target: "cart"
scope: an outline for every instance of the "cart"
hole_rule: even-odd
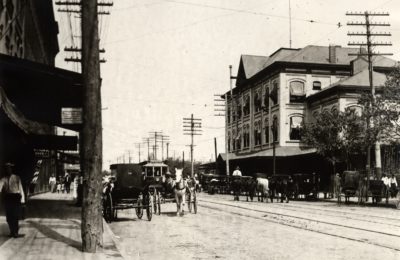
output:
[[[104,218],[107,222],[111,222],[117,220],[118,214],[118,210],[135,209],[136,215],[140,220],[146,210],[147,219],[151,222],[153,211],[153,197],[149,190],[149,188],[142,174],[140,165],[132,164],[115,164],[110,166],[112,173],[113,174],[104,180],[104,185],[102,203],[103,208],[102,209]]]

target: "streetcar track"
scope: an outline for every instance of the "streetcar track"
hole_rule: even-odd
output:
[[[396,224],[378,221],[376,221],[360,218],[355,218],[350,216],[350,214],[354,214],[352,213],[343,212],[332,210],[321,209],[313,208],[315,209],[305,207],[297,206],[290,206],[286,203],[285,208],[274,206],[276,205],[270,205],[275,208],[280,209],[297,212],[309,213],[311,212],[316,215],[326,216],[333,217],[337,217],[354,220],[360,221],[377,224],[387,225],[393,227],[400,227],[400,225],[396,225]],[[337,215],[324,214],[320,213],[316,213],[315,210],[334,213],[334,214],[337,213]],[[383,219],[400,222],[400,219],[381,217]],[[359,216],[370,217],[374,217],[372,218],[378,217],[379,219],[379,216],[374,216],[363,214],[355,214]]]
[[[361,239],[353,238],[321,231],[319,230],[311,229],[296,225],[287,223],[280,222],[276,220],[269,220],[264,217],[260,217],[252,216],[236,212],[229,211],[229,213],[243,217],[246,217],[260,220],[272,223],[308,231],[316,233],[344,239],[348,240],[376,246],[400,252],[400,248],[393,247],[384,245],[370,241],[365,239]],[[266,213],[261,211],[227,204],[214,202],[202,201],[207,203],[234,207],[247,210],[252,210],[257,212]],[[214,207],[208,205],[200,204],[199,206],[213,210],[225,212],[222,208]],[[381,233],[382,235],[388,235],[398,237],[400,237],[397,235]],[[380,233],[375,231],[369,230],[364,230],[373,233]],[[337,224],[331,223],[326,223],[331,225],[335,225]],[[311,220],[309,221],[320,222],[321,221]],[[275,213],[275,215],[280,215],[285,216],[281,214]],[[293,216],[289,216],[293,218],[298,218]]]

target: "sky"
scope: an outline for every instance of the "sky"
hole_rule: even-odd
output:
[[[217,138],[217,153],[225,152],[224,117],[216,117],[214,95],[227,92],[230,86],[229,73],[229,65],[233,65],[233,74],[236,75],[241,55],[246,54],[268,56],[281,47],[290,47],[290,37],[289,0],[115,0],[113,7],[101,8],[111,12],[110,16],[100,16],[100,47],[105,49],[106,53],[101,55],[107,62],[101,65],[103,121],[103,168],[108,169],[110,164],[129,160],[129,154],[132,162],[139,162],[139,150],[136,144],[141,143],[141,161],[147,157],[147,148],[143,141],[151,132],[160,131],[169,138],[169,155],[178,158],[185,152],[185,159],[189,158],[190,136],[183,135],[183,119],[192,116],[202,119],[202,135],[194,137],[194,157],[196,161],[207,162],[214,159],[214,138]],[[392,59],[400,60],[400,1],[392,0],[290,0],[292,48],[302,48],[308,45],[325,45],[334,44],[346,47],[349,41],[364,41],[359,37],[349,37],[347,31],[364,31],[363,27],[346,26],[349,21],[363,21],[363,17],[345,16],[346,12],[360,12],[369,11],[390,13],[389,17],[375,17],[373,21],[390,23],[391,27],[374,27],[373,31],[387,31],[392,33],[392,37],[376,37],[372,40],[394,43],[392,47],[378,47],[376,51],[393,53]],[[79,17],[55,11],[60,30],[59,36],[60,52],[56,59],[56,66],[79,72],[79,65],[64,62],[64,58],[71,55],[62,50],[67,46],[78,45],[80,40]],[[159,152],[157,158],[162,159]]]

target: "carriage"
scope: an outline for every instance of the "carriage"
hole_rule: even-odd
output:
[[[344,171],[342,175],[338,197],[338,203],[341,203],[341,199],[344,194],[345,200],[345,202],[349,202],[350,197],[354,197],[359,196],[360,191],[359,188],[362,188],[360,184],[360,181],[362,181],[362,177],[361,179],[360,174],[358,171]]]
[[[294,199],[298,199],[300,195],[302,195],[306,198],[311,197],[315,199],[319,198],[318,197],[318,190],[319,182],[318,177],[315,173],[311,174],[307,174],[300,173],[296,174],[292,175],[293,180],[292,195]]]
[[[369,180],[369,185],[368,190],[366,196],[371,197],[372,197],[372,203],[377,203],[381,201],[383,199],[385,199],[385,203],[388,204],[389,200],[389,191],[386,186],[382,180]]]
[[[207,190],[209,194],[216,194],[214,193],[221,194],[225,194],[229,193],[230,189],[230,177],[225,175],[210,175],[212,176],[208,176],[208,178],[211,178],[208,184],[207,185]]]
[[[164,182],[166,178],[167,173],[170,174],[169,171],[168,166],[162,162],[155,161],[151,161],[146,164],[143,167],[145,175],[145,180],[148,185],[149,191],[153,198],[154,212],[155,214],[160,215],[161,213],[161,205],[165,203],[176,202],[173,190],[168,190]],[[188,205],[189,212],[197,213],[197,203],[196,188],[196,184],[195,180],[190,179],[188,182],[186,201]]]
[[[103,215],[106,221],[109,222],[116,220],[118,215],[118,210],[135,209],[136,215],[140,220],[146,210],[147,219],[151,222],[153,211],[153,198],[149,190],[149,188],[142,173],[140,165],[132,164],[114,164],[110,166],[111,172],[111,176],[105,177],[103,180],[103,184],[102,209]]]

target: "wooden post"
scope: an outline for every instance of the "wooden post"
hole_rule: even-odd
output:
[[[100,76],[99,53],[98,23],[97,6],[97,0],[86,0],[81,2],[82,8],[82,71],[84,87],[83,118],[83,128],[82,132],[83,144],[82,151],[83,167],[83,193],[82,216],[81,232],[82,242],[82,250],[85,252],[95,253],[98,247],[103,245],[103,226],[101,202],[102,188],[102,178],[101,174],[102,164],[102,132],[101,109],[101,92],[100,88],[101,84]]]

